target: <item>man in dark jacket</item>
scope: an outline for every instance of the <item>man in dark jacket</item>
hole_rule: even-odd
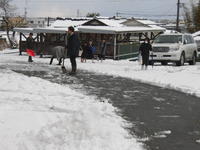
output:
[[[140,52],[142,57],[142,68],[143,70],[145,64],[145,68],[146,70],[149,64],[149,55],[151,50],[152,52],[152,47],[150,43],[150,41],[147,37],[144,42],[145,43],[142,43],[139,49]]]
[[[72,68],[72,71],[69,73],[72,75],[76,74],[77,66],[76,61],[76,57],[78,57],[79,53],[80,46],[80,42],[78,36],[74,33],[74,29],[73,27],[69,27],[68,30],[68,36],[67,49],[67,53],[70,59],[71,64]]]
[[[28,61],[29,62],[33,62],[32,57],[33,56],[35,56],[34,49],[33,51],[34,47],[34,40],[32,36],[33,36],[33,33],[30,33],[29,36],[26,41],[26,49],[28,56],[29,54]]]

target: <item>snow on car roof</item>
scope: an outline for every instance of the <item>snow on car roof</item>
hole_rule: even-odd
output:
[[[197,36],[195,37],[194,38],[195,41],[200,41],[200,36]]]
[[[194,36],[192,37],[199,36],[200,36],[200,31],[196,32],[192,34]]]
[[[162,35],[160,36],[165,35],[192,35],[188,33],[164,33],[159,35]]]

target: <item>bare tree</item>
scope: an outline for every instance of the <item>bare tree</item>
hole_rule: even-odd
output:
[[[184,16],[184,21],[186,25],[186,27],[189,33],[190,32],[194,32],[193,18],[192,14],[194,13],[191,13],[190,9],[184,5],[183,4]]]
[[[95,17],[100,16],[100,13],[93,12],[95,13],[87,13],[86,17]]]
[[[5,24],[5,28],[7,33],[7,35],[8,38],[11,48],[13,44],[13,42],[10,37],[9,34],[11,28],[10,27],[10,18],[14,16],[15,7],[12,5],[11,4],[12,0],[0,0],[0,9],[3,20],[3,24]]]
[[[184,11],[184,18],[187,28],[188,31],[191,32],[195,32],[200,30],[200,0],[197,1],[199,2],[195,2],[191,0],[191,4],[190,8],[185,6],[183,7]]]

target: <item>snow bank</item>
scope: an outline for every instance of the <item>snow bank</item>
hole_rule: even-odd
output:
[[[0,85],[0,143],[2,150],[139,150],[143,149],[141,144],[137,142],[135,138],[129,135],[128,131],[125,130],[127,123],[115,113],[115,108],[110,104],[105,102],[105,103],[100,102],[91,97],[75,92],[68,87],[46,81],[39,78],[29,77],[4,69],[0,69],[0,76],[1,80]],[[23,59],[27,57],[19,57]]]

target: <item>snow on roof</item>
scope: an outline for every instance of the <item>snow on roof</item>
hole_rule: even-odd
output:
[[[26,33],[34,32],[33,29],[34,28],[14,28],[13,30],[17,32],[21,32]]]
[[[200,31],[198,31],[192,34],[194,36],[192,37],[199,36],[200,36]]]
[[[68,28],[70,26],[75,26],[73,27],[79,26],[86,22],[87,21],[80,20],[82,21],[78,21],[66,20],[57,20],[53,23],[52,23],[51,27],[58,28]]]
[[[113,20],[104,20],[106,19],[102,20],[104,19],[100,19],[98,20],[108,25],[109,26],[118,27],[127,26],[123,24],[124,22],[129,21],[127,19]],[[161,24],[154,22],[150,20],[135,20],[145,25],[149,25],[147,26],[159,29],[164,29],[162,28],[159,26],[157,26]]]
[[[197,36],[195,37],[194,38],[195,41],[200,41],[200,36]]]
[[[66,32],[67,30],[68,32],[68,28],[53,28],[49,27],[51,28],[36,28],[33,30],[37,33],[58,33],[65,34]]]
[[[160,27],[161,28],[147,27],[125,27],[127,26],[119,27],[103,26],[80,26],[79,28],[78,26],[78,30],[81,32],[86,33],[96,33],[113,34],[123,32],[123,33],[126,32],[142,32],[157,31],[162,32],[160,31],[165,31],[165,29]]]
[[[148,25],[159,25],[159,23],[153,22],[155,21],[147,20],[143,20],[139,19],[137,20],[136,18],[137,21],[143,24]]]
[[[126,19],[121,19],[117,20],[111,19],[96,19],[103,23],[107,25],[108,26],[80,26],[83,24],[89,21],[85,20],[57,20],[50,26],[52,27],[44,28],[34,28],[36,29],[29,28],[25,28],[15,29],[19,32],[26,32],[45,33],[64,33],[69,29],[66,29],[70,26],[74,26],[76,31],[78,30],[82,32],[97,33],[101,33],[114,34],[118,32],[132,32],[157,31],[165,31],[165,28],[160,27],[154,24],[148,25],[148,27],[134,26],[129,26],[129,27],[122,24],[122,23],[126,21]],[[148,23],[152,23],[151,21],[145,20],[147,24]]]
[[[152,28],[160,30],[158,29],[163,30],[165,31],[166,29],[162,27],[155,25],[147,25]]]
[[[112,19],[114,20],[108,19],[98,19],[98,20],[111,27],[122,27],[123,25],[121,23],[127,20],[116,20]]]
[[[22,33],[31,33],[29,32],[36,33],[58,33],[65,34],[66,32],[67,30],[68,32],[68,28],[55,28],[50,27],[46,28],[14,28],[14,31]],[[75,28],[75,31],[77,31],[77,28]]]

